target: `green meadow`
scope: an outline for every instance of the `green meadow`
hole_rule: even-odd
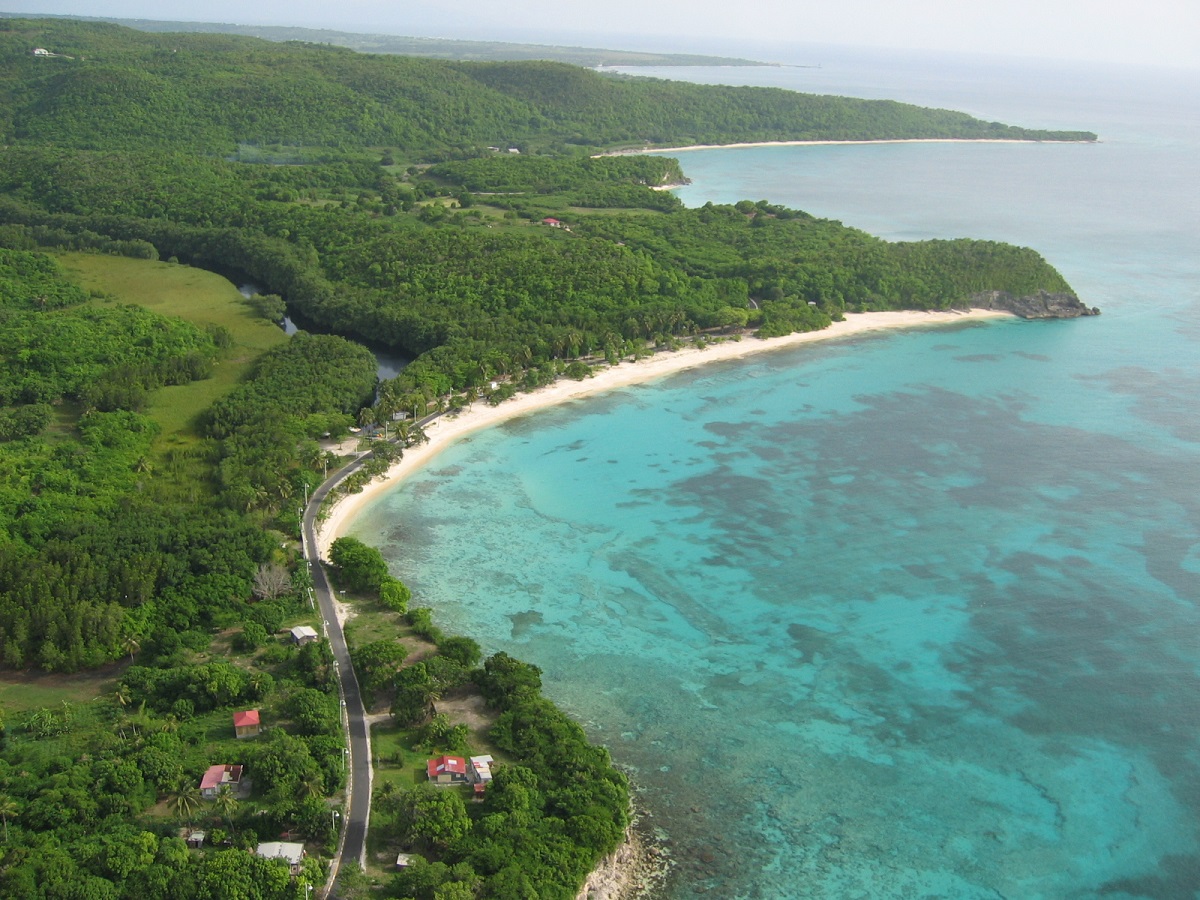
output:
[[[211,378],[179,386],[169,386],[156,391],[146,411],[161,425],[160,453],[174,446],[188,446],[196,440],[194,425],[197,416],[244,378],[260,354],[288,340],[280,327],[257,316],[233,283],[220,275],[181,264],[86,253],[62,253],[57,258],[84,288],[104,294],[98,303],[113,302],[142,306],[162,314],[181,318],[202,327],[217,326],[227,330],[234,343],[219,362]]]

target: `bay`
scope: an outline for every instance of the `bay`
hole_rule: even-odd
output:
[[[1037,247],[1103,316],[1059,323],[1010,321],[874,335],[716,365],[520,419],[465,440],[362,512],[351,532],[383,548],[391,566],[445,627],[542,666],[548,694],[574,714],[632,775],[642,807],[677,861],[672,894],[732,897],[1185,897],[1200,891],[1200,500],[1200,192],[1200,87],[1196,73],[1086,68],[1015,61],[914,57],[856,51],[812,69],[669,70],[656,75],[902,99],[1029,126],[1084,128],[1101,133],[1099,144],[901,144],[694,151],[679,155],[693,183],[679,192],[688,205],[768,198],[893,239],[972,236]]]

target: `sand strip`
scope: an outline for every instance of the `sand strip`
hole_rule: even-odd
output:
[[[1089,140],[986,139],[956,138],[915,138],[909,139],[820,140],[803,140],[744,142],[725,144],[709,144],[674,147],[648,147],[619,149],[597,154],[593,158],[608,156],[635,155],[650,153],[674,153],[698,150],[729,149],[739,149],[763,147],[817,146],[866,145],[882,144],[935,143],[1007,144],[1014,143],[1097,143]]]
[[[322,558],[327,558],[329,545],[348,528],[354,517],[364,506],[434,459],[451,444],[467,435],[517,417],[572,400],[661,378],[679,371],[712,362],[742,358],[749,355],[885,329],[935,325],[1008,316],[1006,312],[974,309],[969,311],[895,311],[848,314],[844,322],[835,322],[828,329],[767,339],[744,336],[740,341],[728,340],[699,349],[689,345],[677,351],[662,351],[650,358],[601,369],[593,377],[580,381],[563,378],[551,385],[515,397],[493,407],[481,400],[455,416],[443,415],[425,427],[429,442],[405,450],[404,457],[381,478],[373,481],[359,493],[345,496],[332,507],[318,530],[318,547]]]

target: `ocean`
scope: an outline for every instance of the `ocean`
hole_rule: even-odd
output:
[[[1031,322],[1007,319],[830,341],[718,364],[538,413],[469,437],[361,513],[351,533],[377,545],[442,626],[541,666],[547,694],[571,712],[630,775],[650,827],[675,861],[668,895],[740,898],[1179,898],[1200,896],[1200,102],[1200,73],[828,50],[815,68],[657,70],[643,74],[902,100],[1026,126],[1095,130],[1099,144],[898,144],[708,150],[679,155],[692,183],[678,192],[688,205],[767,198],[895,240],[967,236],[1032,245],[1060,270],[1100,318]]]

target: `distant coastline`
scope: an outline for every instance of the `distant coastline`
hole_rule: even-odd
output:
[[[594,158],[609,156],[634,155],[653,153],[672,153],[719,149],[740,149],[764,147],[849,145],[955,143],[989,144],[994,143],[1049,143],[1080,144],[1099,143],[1091,140],[1040,140],[1025,138],[894,138],[889,139],[835,140],[801,140],[742,142],[727,144],[701,144],[672,147],[659,147],[623,148],[595,154]]]

